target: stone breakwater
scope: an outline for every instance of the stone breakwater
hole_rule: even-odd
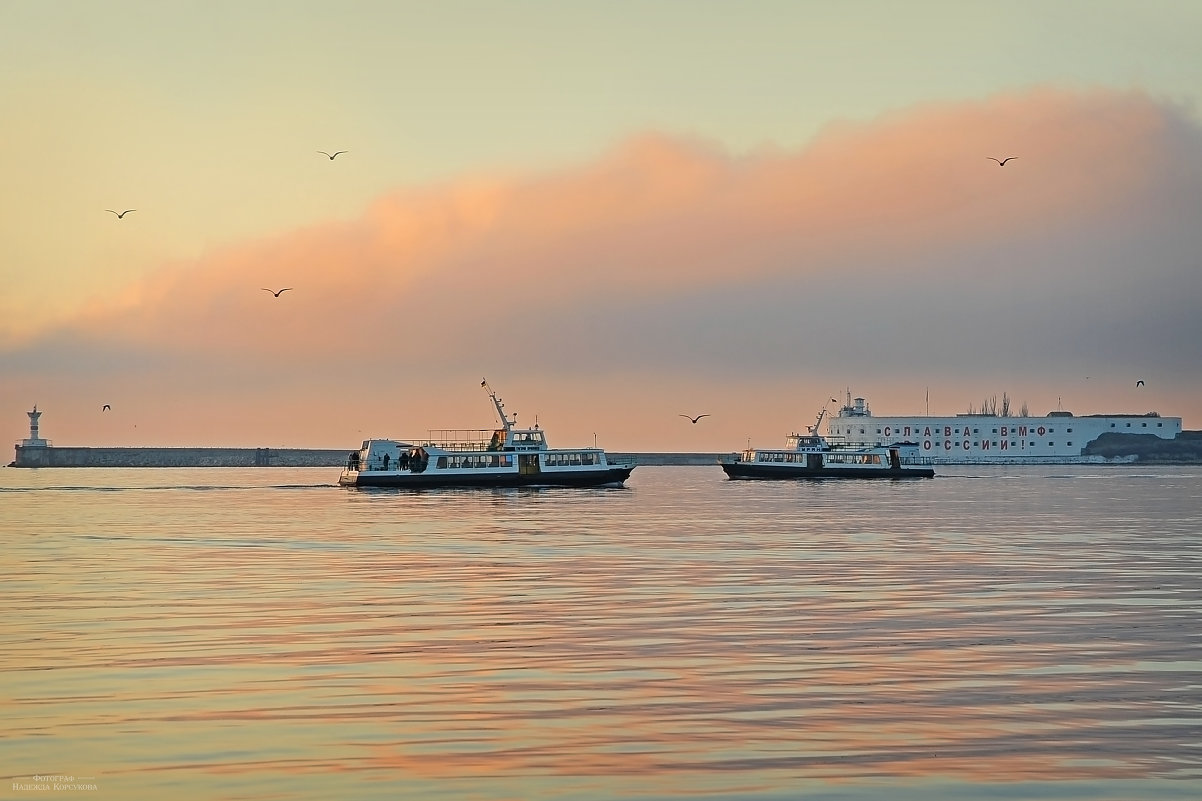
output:
[[[316,467],[342,467],[352,449],[211,448],[207,447],[190,448],[50,446],[32,447],[17,445],[15,460],[8,466],[29,468],[52,467]],[[610,463],[631,463],[648,466],[687,465],[710,465],[735,454],[725,453],[608,453]]]
[[[200,448],[114,447],[28,447],[17,445],[15,459],[10,466],[31,468],[48,467],[284,467],[336,466],[344,465],[351,449]]]

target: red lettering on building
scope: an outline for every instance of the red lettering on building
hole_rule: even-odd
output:
[[[1028,428],[1029,427],[1025,426],[1018,427],[1018,432],[1019,436],[1024,437],[1028,437]]]
[[[990,440],[981,440],[981,450],[988,450],[990,447]]]
[[[1004,437],[1008,436],[1008,427],[1006,426],[1002,426],[1000,432],[1000,436]]]
[[[951,441],[949,440],[945,440],[944,442],[944,446],[945,450],[950,450],[951,448]]]
[[[963,449],[965,450],[969,450],[970,448],[970,443],[968,440],[964,440],[963,443]]]
[[[924,436],[926,437],[930,437],[931,435],[931,431],[930,427],[926,427],[924,431]]]
[[[1037,430],[1037,432],[1039,436],[1043,436],[1045,433],[1045,428],[1041,426]]]
[[[931,441],[926,439],[923,443],[923,448],[927,450],[931,449]]]
[[[952,427],[948,426],[944,428],[944,436],[947,437],[951,435],[951,428]]]
[[[1004,450],[1008,449],[1008,441],[1004,439],[1000,441],[1000,450]]]
[[[905,426],[904,429],[904,436],[908,438],[910,436],[911,432],[911,427],[909,426]]]
[[[884,430],[884,433],[885,437],[889,437],[891,434],[891,428],[887,426],[886,426]]]

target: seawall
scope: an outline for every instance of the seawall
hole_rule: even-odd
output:
[[[15,461],[9,466],[26,468],[81,467],[339,467],[346,463],[350,449],[209,448],[44,446],[33,447],[17,445]],[[653,466],[676,465],[714,465],[722,458],[734,455],[727,453],[608,453],[609,462]]]
[[[653,452],[637,453],[623,453],[607,452],[607,458],[610,463],[623,463],[647,466],[709,465],[716,465],[721,458],[732,458],[737,454],[731,453],[657,453]]]
[[[350,450],[249,448],[168,448],[146,447],[29,447],[17,445],[15,461],[10,466],[31,468],[48,467],[284,467],[339,466],[345,463]]]

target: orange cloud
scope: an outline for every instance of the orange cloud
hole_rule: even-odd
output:
[[[1130,371],[1153,368],[1181,397],[1163,397],[1165,413],[1202,416],[1196,397],[1202,332],[1192,305],[1202,292],[1196,258],[1202,238],[1188,212],[1202,197],[1202,133],[1180,110],[1139,93],[1038,91],[903,110],[866,123],[834,123],[800,152],[762,151],[734,156],[707,142],[651,134],[634,138],[590,164],[546,174],[506,176],[397,193],[381,198],[357,220],[325,224],[213,251],[193,263],[176,264],[110,298],[97,300],[71,324],[0,356],[23,390],[55,382],[78,393],[99,378],[82,365],[109,357],[114,382],[120,374],[140,393],[259,411],[282,440],[313,436],[312,420],[289,424],[271,412],[287,399],[296,415],[342,414],[359,404],[364,418],[383,419],[406,397],[406,414],[434,426],[458,424],[435,414],[460,409],[440,396],[484,371],[502,383],[506,373],[557,398],[577,402],[627,438],[621,448],[735,449],[746,443],[748,424],[710,420],[716,439],[702,447],[661,425],[686,396],[737,415],[809,420],[790,387],[807,384],[903,387],[935,386],[968,404],[987,392],[1031,388],[1033,412],[1059,394],[1047,381],[1103,363],[1127,385]],[[588,437],[596,426],[566,413],[568,432]],[[1108,410],[1137,411],[1116,390]],[[612,412],[614,387],[635,407]],[[294,287],[276,299],[261,287]],[[1000,169],[988,156],[1017,158]],[[888,397],[875,397],[877,409],[888,413]],[[186,441],[205,438],[199,424]]]

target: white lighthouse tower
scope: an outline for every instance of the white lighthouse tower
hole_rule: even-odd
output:
[[[37,408],[35,403],[33,410],[26,413],[30,419],[30,437],[21,441],[22,447],[46,447],[49,443],[44,439],[40,438],[39,433],[39,419],[42,413]]]

